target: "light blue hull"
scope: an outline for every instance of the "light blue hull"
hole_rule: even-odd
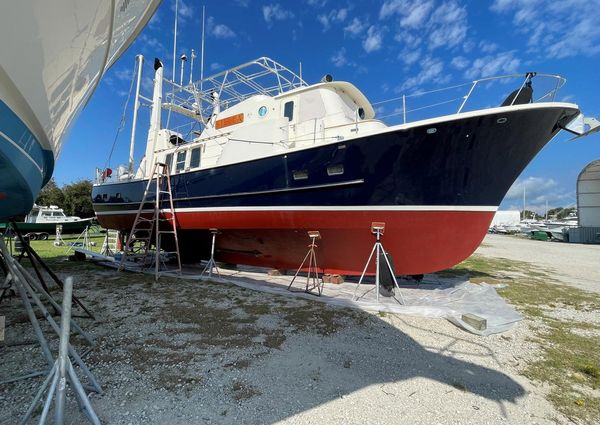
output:
[[[0,221],[14,216],[27,214],[31,209],[42,187],[51,177],[54,165],[54,157],[51,151],[43,149],[39,142],[25,124],[4,102],[0,100]]]

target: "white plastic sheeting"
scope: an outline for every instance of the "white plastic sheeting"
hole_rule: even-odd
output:
[[[487,335],[506,331],[523,317],[498,294],[493,286],[484,283],[475,284],[465,279],[439,279],[434,276],[426,278],[423,283],[409,287],[401,286],[407,281],[399,280],[404,306],[396,298],[380,296],[377,303],[374,284],[362,284],[357,291],[355,282],[346,282],[340,285],[325,284],[323,295],[319,297],[302,292],[307,278],[299,276],[294,283],[293,292],[287,290],[292,276],[269,276],[261,272],[233,270],[220,270],[223,280],[245,288],[287,296],[294,296],[322,302],[332,305],[354,308],[374,312],[382,311],[392,313],[416,316],[444,318],[467,331],[480,335]],[[469,313],[487,321],[487,327],[483,330],[476,329],[461,318]],[[353,300],[356,291],[357,300]]]

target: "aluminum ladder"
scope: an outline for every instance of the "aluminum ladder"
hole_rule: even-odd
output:
[[[154,235],[155,252],[153,262],[155,269],[155,281],[161,274],[161,264],[165,264],[161,259],[161,254],[166,255],[174,254],[177,258],[177,269],[167,271],[170,273],[175,272],[181,275],[181,260],[178,241],[176,217],[173,202],[169,168],[165,163],[157,162],[154,166],[133,224],[125,245],[119,268],[123,271],[128,257],[142,253],[142,269],[147,266],[148,255]],[[161,251],[163,235],[172,235],[174,242],[175,251]],[[143,210],[151,195],[154,195],[154,208],[152,214],[148,219],[148,210]],[[168,198],[169,210],[168,214],[161,214],[161,205],[165,200],[161,199],[165,194]]]

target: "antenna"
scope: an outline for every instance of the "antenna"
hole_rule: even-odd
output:
[[[200,91],[202,92],[203,79],[204,71],[204,66],[205,34],[205,6],[203,6],[202,11],[202,34],[201,55],[201,64],[200,85]]]
[[[196,57],[196,55],[194,49],[191,49],[191,59],[190,70],[189,85],[192,85],[193,83],[193,70],[194,60]]]
[[[180,86],[184,85],[183,84],[183,76],[185,64],[186,60],[187,62],[187,57],[185,53],[183,53],[180,57],[181,62],[180,77]]]
[[[173,59],[172,66],[173,64],[172,77],[172,82],[175,82],[176,62],[176,53],[177,37],[178,15],[178,4],[179,0],[176,0],[175,5],[175,10],[174,31],[173,52]]]

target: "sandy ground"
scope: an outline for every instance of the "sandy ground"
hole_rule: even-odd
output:
[[[535,323],[525,319],[507,332],[486,337],[469,334],[443,319],[373,314],[323,305],[314,301],[248,290],[233,285],[169,279],[153,285],[150,277],[116,272],[90,265],[72,266],[61,275],[74,274],[77,294],[94,310],[98,320],[78,319],[79,323],[96,338],[97,346],[85,360],[105,390],[102,395],[92,394],[91,401],[103,424],[196,424],[213,423],[258,424],[269,423],[304,424],[327,423],[362,424],[539,424],[571,423],[544,398],[547,389],[522,377],[519,372],[540,353],[530,339]],[[20,303],[14,297],[0,304],[0,315],[7,315],[6,344],[0,344],[0,380],[45,366]],[[0,424],[16,424],[42,381],[38,378],[0,386]],[[508,258],[513,243],[530,258],[518,258],[546,268],[540,248],[554,250],[554,244],[538,242],[531,249],[526,241],[490,236],[479,252]],[[572,257],[555,253],[557,271],[575,281],[578,274],[569,274]],[[67,414],[69,424],[85,423],[70,397]],[[595,246],[589,254],[574,255],[584,268],[597,263]],[[84,343],[73,337],[74,344],[83,349]]]
[[[588,291],[600,293],[600,245],[591,245],[554,242],[543,242],[520,237],[506,235],[488,234],[476,252],[484,256],[529,262],[538,268],[547,272],[562,282]]]

